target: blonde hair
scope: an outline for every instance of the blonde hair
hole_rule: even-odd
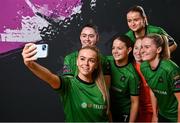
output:
[[[160,47],[162,48],[162,51],[160,53],[160,58],[163,59],[170,59],[170,52],[168,44],[168,37],[165,35],[163,35],[153,33],[149,34],[146,36],[144,37],[152,39],[154,43],[157,47],[157,48]]]
[[[78,51],[80,51],[84,49],[89,49],[96,52],[97,56],[97,67],[92,74],[93,78],[95,81],[97,85],[103,96],[104,101],[107,102],[107,113],[109,113],[109,104],[110,106],[109,101],[109,94],[106,86],[105,81],[102,70],[101,63],[100,54],[98,49],[94,46],[86,46],[82,48]]]

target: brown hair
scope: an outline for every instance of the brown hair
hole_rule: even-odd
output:
[[[147,17],[145,12],[142,6],[136,5],[130,8],[129,9],[127,13],[132,12],[138,12],[141,16],[141,17],[145,19],[145,24],[148,25]]]
[[[89,23],[84,25],[83,25],[80,30],[80,35],[81,33],[82,32],[84,28],[88,27],[93,29],[94,30],[96,34],[98,39],[99,39],[98,27],[96,25]]]
[[[89,23],[84,25],[83,25],[80,30],[80,34],[84,28],[87,27],[92,28],[95,32],[98,36],[99,35],[98,32],[98,27],[96,25]]]
[[[119,34],[115,35],[112,39],[112,41],[111,48],[113,44],[113,43],[115,40],[119,40],[123,42],[124,44],[125,42],[126,47],[129,48],[131,47],[133,50],[133,45],[132,41],[129,37],[125,35],[120,35]],[[133,55],[132,51],[131,51],[128,56],[128,62],[132,62],[134,58],[133,59]]]

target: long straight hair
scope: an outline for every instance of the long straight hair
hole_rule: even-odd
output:
[[[100,54],[98,49],[94,46],[86,46],[82,48],[78,51],[80,51],[84,49],[89,49],[96,52],[97,58],[97,63],[96,61],[97,65],[97,68],[93,71],[92,76],[96,83],[103,96],[104,101],[107,102],[107,113],[109,113],[109,104],[110,106],[109,101],[109,94],[106,86],[105,81],[102,70],[101,63]]]

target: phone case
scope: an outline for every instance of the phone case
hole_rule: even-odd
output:
[[[36,44],[37,49],[37,53],[35,55],[36,58],[46,58],[48,55],[48,44]]]

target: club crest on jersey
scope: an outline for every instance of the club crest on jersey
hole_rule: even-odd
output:
[[[161,77],[159,77],[158,81],[159,83],[163,83],[163,78]]]
[[[72,71],[71,70],[68,65],[64,65],[63,68],[63,73],[67,73]]]
[[[120,81],[125,81],[126,77],[125,76],[121,76],[120,79]]]
[[[83,102],[81,105],[82,108],[87,108],[87,103]]]

